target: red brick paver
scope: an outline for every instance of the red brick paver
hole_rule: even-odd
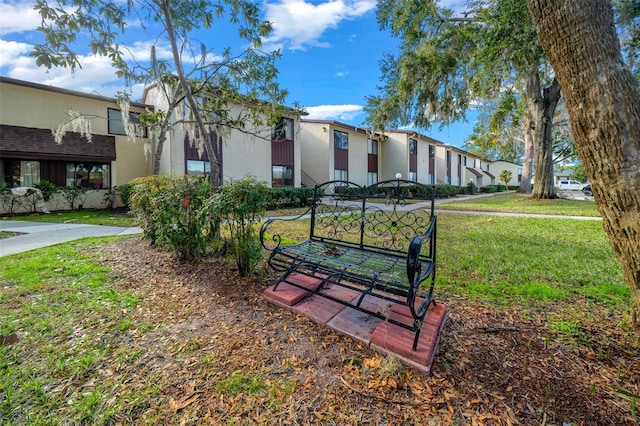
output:
[[[282,282],[275,291],[271,287],[264,291],[264,296],[268,301],[311,319],[315,322],[362,342],[380,353],[396,356],[399,360],[429,375],[437,349],[440,334],[447,318],[446,308],[443,304],[431,305],[424,320],[416,352],[412,350],[414,333],[403,328],[323,297],[295,287]],[[365,296],[361,305],[368,310],[380,312],[401,323],[412,324],[413,320],[407,307],[395,304],[376,298]],[[328,286],[320,291],[341,300],[351,301],[360,296],[358,292],[337,286]],[[314,291],[321,284],[321,280],[295,274],[288,279]]]

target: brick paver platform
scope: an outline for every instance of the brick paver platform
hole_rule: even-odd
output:
[[[429,375],[437,349],[440,334],[447,317],[445,304],[431,305],[423,323],[416,352],[412,350],[414,333],[398,326],[317,295],[282,282],[275,291],[270,287],[264,291],[264,296],[268,301],[298,314],[308,317],[315,322],[358,340],[380,353],[397,357],[400,361]],[[363,303],[369,303],[368,309],[384,312],[396,321],[412,323],[412,319],[406,306],[396,305],[374,298],[365,299]],[[360,293],[335,286],[323,290],[342,300],[353,300]],[[321,284],[320,280],[300,275],[292,275],[289,279],[313,291]]]

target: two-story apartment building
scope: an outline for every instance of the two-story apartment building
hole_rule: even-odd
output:
[[[93,189],[106,189],[152,173],[153,157],[157,140],[149,130],[134,140],[126,136],[120,109],[115,99],[0,76],[0,187],[30,186],[42,180],[47,180],[59,186],[81,186]],[[250,174],[275,186],[300,186],[301,166],[300,143],[296,140],[300,117],[292,110],[287,110],[288,116],[282,117],[276,126],[253,127],[248,122],[243,130],[215,127],[211,129],[221,167],[221,180],[239,179]],[[161,155],[160,174],[170,175],[199,174],[209,174],[209,162],[205,152],[201,152],[190,142],[184,127],[179,124],[171,126]],[[69,121],[68,111],[75,111],[91,122],[91,142],[76,129],[71,129],[65,135],[60,145],[55,141],[51,130]],[[130,119],[135,122],[139,113],[156,110],[169,110],[158,87],[152,85],[145,91],[143,103],[131,103]],[[231,106],[231,114],[240,113],[241,105]]]
[[[246,120],[242,129],[221,126],[211,126],[210,135],[219,164],[221,181],[240,179],[249,174],[274,186],[301,186],[301,154],[298,133],[300,122],[299,114],[292,110],[287,110],[286,115],[282,117],[274,127],[266,124],[258,126]],[[208,175],[210,171],[209,159],[207,153],[197,147],[189,137],[186,128],[178,124],[171,127],[169,134],[170,143],[164,145],[160,163],[160,173],[173,175],[190,174]],[[144,90],[143,101],[154,105],[158,109],[168,111],[167,94],[171,89],[153,83]],[[234,104],[229,106],[228,116],[236,118],[247,112],[248,105]],[[183,118],[174,113],[173,123],[179,123]],[[182,110],[180,106],[176,110]]]
[[[519,164],[504,160],[497,160],[491,162],[489,166],[489,171],[496,176],[496,180],[500,180],[500,176],[504,170],[511,171],[511,178],[509,182],[508,181],[508,186],[519,186],[522,180],[523,166]]]
[[[448,145],[414,131],[394,130],[387,130],[382,134],[372,134],[369,130],[336,121],[302,119],[299,136],[302,154],[302,183],[308,186],[334,179],[349,180],[361,185],[369,185],[380,180],[393,179],[399,174],[405,179],[427,184],[447,184],[457,186],[465,186],[473,183],[477,188],[498,183],[498,177],[503,169],[513,170],[512,175],[516,182],[521,174],[521,167],[514,163],[490,161],[456,147]]]
[[[381,173],[383,169],[381,152],[384,148],[386,141],[378,135],[372,135],[368,130],[343,123],[327,120],[314,120],[302,119],[300,127],[299,138],[303,155],[301,160],[302,170],[302,183],[307,186],[312,186],[330,180],[348,180],[361,185],[369,185],[385,178]]]
[[[417,182],[428,184],[435,184],[438,171],[438,166],[436,160],[436,154],[438,147],[443,144],[436,140],[416,132],[399,130],[390,130],[383,133],[388,140],[385,143],[383,151],[384,164],[383,179],[393,179],[398,172],[403,178]]]
[[[437,183],[449,184],[457,186],[464,186],[471,183],[478,188],[489,185],[494,185],[499,183],[499,177],[503,170],[508,170],[512,172],[512,177],[509,183],[510,186],[516,186],[520,184],[522,177],[522,165],[502,160],[492,161],[482,158],[476,155],[455,147],[448,145],[439,145],[437,149],[437,169],[439,173],[437,176]]]
[[[115,99],[8,78],[0,77],[0,176],[0,187],[30,186],[42,180],[48,180],[59,186],[80,186],[98,189],[126,183],[135,177],[150,174],[150,166],[145,156],[143,146],[149,141],[144,137],[134,142],[128,139],[125,133],[121,113]],[[68,110],[79,112],[90,121],[92,137],[90,142],[77,132],[67,132],[60,145],[55,141],[51,130],[70,120]],[[131,118],[135,120],[135,114],[153,106],[132,103],[130,110]]]

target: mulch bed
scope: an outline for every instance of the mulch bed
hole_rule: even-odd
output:
[[[441,295],[450,313],[429,378],[400,365],[353,340],[268,303],[262,297],[263,290],[274,282],[277,276],[266,271],[262,277],[240,278],[232,266],[214,258],[197,264],[179,264],[168,254],[150,248],[146,241],[137,236],[98,247],[102,263],[109,265],[116,280],[116,288],[144,296],[131,314],[135,325],[149,324],[153,326],[133,328],[123,346],[140,351],[133,361],[111,365],[112,378],[127,376],[127,382],[132,388],[153,378],[159,389],[154,398],[121,415],[122,423],[198,424],[455,425],[632,425],[640,422],[632,395],[640,394],[640,358],[637,337],[616,328],[622,318],[607,315],[597,327],[580,329],[582,340],[554,334],[545,326],[545,317],[526,319],[514,308],[497,310],[460,297]],[[254,392],[245,386],[234,390],[229,384],[234,377],[251,377],[268,388]]]

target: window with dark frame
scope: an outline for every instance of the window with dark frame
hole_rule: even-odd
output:
[[[294,122],[292,118],[281,117],[274,127],[272,135],[272,141],[285,140],[294,140],[293,132],[294,126]]]
[[[285,166],[279,165],[272,165],[272,186],[294,186],[294,178],[293,180],[294,171],[292,167]]]
[[[378,141],[376,140],[369,139],[368,138],[367,143],[368,154],[373,155],[377,155],[378,153]]]
[[[337,149],[348,150],[348,135],[346,132],[342,132],[337,130],[334,130],[334,148]]]
[[[211,172],[210,163],[209,161],[187,159],[187,175],[197,175],[205,177],[210,175]]]
[[[417,155],[417,140],[413,139],[410,139],[409,142],[409,155]]]
[[[294,120],[286,117],[281,117],[275,125],[272,133],[271,148],[272,176],[272,187],[289,186],[294,186],[295,149],[294,140]]]
[[[124,124],[122,120],[122,112],[118,109],[108,108],[108,133],[116,135],[126,135]],[[139,114],[134,112],[129,112],[130,121],[137,124],[142,124],[139,119]],[[144,129],[144,133],[143,137],[146,138],[147,136],[147,128],[145,125]]]

